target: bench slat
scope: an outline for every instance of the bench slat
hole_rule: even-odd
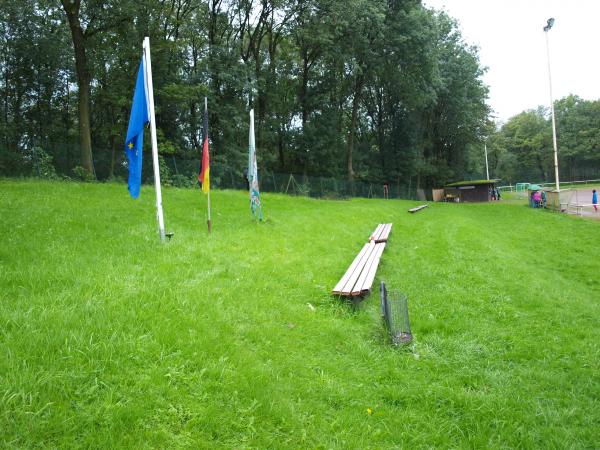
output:
[[[370,285],[367,285],[366,281],[367,281],[370,275],[371,271],[373,272],[373,280],[375,271],[376,272],[380,257],[382,252],[385,247],[385,243],[380,244],[375,244],[374,249],[369,256],[369,259],[365,262],[364,268],[351,292],[352,296],[360,295],[364,291],[370,289]]]
[[[426,204],[423,204],[425,205],[420,205],[420,206],[409,209],[408,212],[413,213],[417,212],[423,209],[428,207],[430,205]]]
[[[370,291],[374,281],[375,277],[381,258],[384,249],[386,244],[382,243],[376,245],[379,247],[376,252],[375,259],[374,259],[361,288],[361,293],[364,294],[368,293]]]
[[[376,241],[377,243],[382,242],[386,242],[388,238],[391,231],[392,225],[391,223],[387,224],[384,224],[383,228],[382,226],[382,231],[380,235]]]
[[[384,225],[383,224],[379,224],[371,235],[369,239],[371,242],[371,240],[375,240],[376,241],[379,237],[383,228]]]
[[[358,296],[370,292],[384,248],[391,232],[392,223],[386,224],[378,224],[375,230],[369,238],[369,242],[364,245],[347,270],[331,292],[335,295],[354,296]]]
[[[333,290],[333,294],[341,294],[345,285],[349,281],[362,260],[364,255],[369,249],[369,244],[365,244],[340,280],[336,285]]]
[[[352,292],[365,269],[366,265],[371,258],[375,250],[375,243],[369,243],[366,251],[356,267],[350,278],[348,279],[346,283],[342,288],[340,292],[343,295],[352,295]]]
[[[381,232],[378,238],[378,242],[379,241],[383,239],[387,239],[387,235],[388,225],[390,224],[382,224]]]

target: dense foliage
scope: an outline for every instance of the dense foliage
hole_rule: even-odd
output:
[[[535,110],[525,111],[511,118],[496,132],[491,135],[488,144],[490,171],[491,176],[496,176],[508,182],[537,182],[542,181],[551,182],[555,181],[551,119],[548,108],[539,107]],[[600,172],[600,101],[588,101],[572,95],[555,102],[555,109],[558,157],[560,177],[561,181],[570,181],[586,179],[597,179]]]
[[[123,145],[135,75],[140,59],[143,36],[151,37],[160,154],[167,159],[198,161],[203,98],[208,97],[215,176],[227,168],[241,174],[246,157],[248,109],[255,108],[260,169],[274,172],[405,183],[424,186],[466,176],[482,162],[473,163],[473,148],[481,149],[488,108],[485,103],[487,92],[476,50],[464,43],[454,21],[444,14],[428,10],[416,0],[151,0],[145,2],[84,0],[8,0],[0,5],[0,174],[17,175],[44,171],[41,162],[60,174],[109,178],[124,173]]]

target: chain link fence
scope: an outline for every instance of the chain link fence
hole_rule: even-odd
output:
[[[283,194],[333,199],[341,199],[354,197],[377,198],[385,198],[384,186],[382,182],[359,180],[349,180],[335,177],[315,176],[310,176],[294,173],[280,173],[259,169],[259,185],[261,192],[283,193]],[[190,187],[195,185],[199,169],[199,162],[195,160],[184,160],[166,157],[164,163],[168,169],[168,174],[166,178],[161,176],[168,183],[178,187]],[[235,168],[220,164],[211,164],[211,186],[220,189],[236,189],[243,190],[248,188],[243,169]],[[398,182],[394,184],[388,183],[388,198],[411,199],[417,199],[417,191],[415,187]]]

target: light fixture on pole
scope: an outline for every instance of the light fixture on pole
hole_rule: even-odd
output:
[[[555,118],[554,105],[552,91],[552,84],[549,46],[548,31],[553,27],[554,23],[554,18],[549,18],[547,22],[543,29],[545,33],[546,40],[548,67],[549,87],[550,97],[551,115],[552,127],[553,141],[554,157],[555,179],[556,191],[560,192],[559,175],[558,162],[557,149],[556,126]]]

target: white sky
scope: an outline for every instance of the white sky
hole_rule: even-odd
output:
[[[458,21],[465,42],[479,46],[481,64],[489,69],[483,79],[490,89],[488,102],[498,120],[504,121],[524,110],[550,104],[545,36],[543,29],[549,17],[555,17],[554,27],[549,31],[553,95],[555,101],[571,93],[589,100],[600,100],[600,0],[423,0],[426,6],[444,10]]]

